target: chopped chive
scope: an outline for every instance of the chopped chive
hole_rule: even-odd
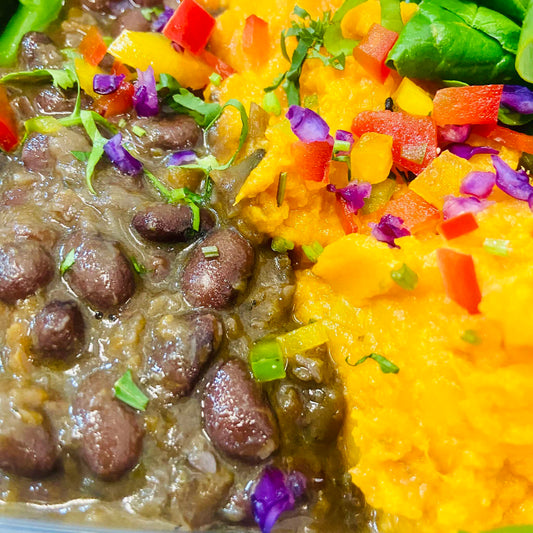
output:
[[[215,258],[219,257],[219,251],[217,246],[207,246],[201,248],[203,254],[205,258]]]
[[[71,249],[67,254],[63,260],[60,265],[60,273],[62,276],[72,267],[75,262],[75,249]]]
[[[413,290],[416,288],[418,281],[418,275],[404,263],[399,269],[392,270],[390,274],[394,282],[402,288],[406,290]]]
[[[476,345],[480,345],[481,343],[481,339],[476,331],[471,329],[469,329],[465,331],[461,337],[462,338],[460,339],[469,344]]]
[[[502,256],[509,256],[509,246],[510,242],[509,240],[497,239],[486,238],[483,244],[484,249],[489,253],[493,255]]]
[[[135,124],[132,128],[132,132],[139,137],[141,137],[147,134],[146,130],[136,125]]]
[[[118,123],[118,127],[122,129],[126,127],[127,123],[127,121],[123,118],[122,117]]]
[[[277,206],[280,207],[283,203],[285,195],[287,176],[287,172],[281,172],[279,176],[278,186],[277,193]]]
[[[139,388],[133,381],[131,370],[128,369],[114,385],[114,391],[115,397],[135,409],[143,411],[146,409],[149,399]]]
[[[146,274],[148,272],[145,266],[137,261],[137,259],[133,256],[131,256],[130,259],[133,269],[140,275]]]
[[[209,79],[213,85],[217,86],[216,87],[220,86],[222,80],[222,76],[219,74],[215,72],[213,72],[209,78]]]
[[[334,149],[333,147],[334,152],[349,152],[351,149],[351,144],[349,141],[335,140],[334,145]]]
[[[267,92],[263,98],[263,107],[265,111],[276,116],[280,116],[282,111],[280,102],[277,96],[274,92]]]
[[[293,242],[282,237],[276,237],[272,239],[271,248],[274,251],[280,253],[284,253],[290,250],[294,250],[294,242]]]
[[[302,245],[302,249],[307,257],[311,262],[316,263],[319,257],[322,253],[324,249],[318,241],[314,241],[311,245]]]
[[[285,369],[285,363],[281,348],[276,339],[263,339],[254,344],[250,351],[249,358],[252,371],[255,379],[259,382],[266,382],[284,378],[286,376]]]
[[[369,359],[371,359],[377,362],[379,366],[381,371],[386,374],[391,373],[397,374],[400,370],[399,367],[386,358],[376,353],[372,353],[364,357],[359,360],[354,364],[349,362],[349,355],[345,360],[348,365],[353,366],[357,366],[363,363]]]
[[[79,161],[83,162],[87,162],[90,156],[91,152],[79,151],[71,151],[71,154]]]

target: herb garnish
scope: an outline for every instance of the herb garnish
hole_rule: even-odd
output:
[[[149,399],[139,388],[133,381],[131,370],[128,369],[114,385],[114,393],[115,397],[135,409],[144,411],[149,401]]]
[[[142,275],[146,274],[148,271],[144,265],[139,262],[138,261],[134,256],[130,256],[130,261],[134,270],[137,274]]]
[[[490,254],[504,257],[509,255],[509,246],[510,242],[509,240],[499,239],[486,238],[483,243],[483,248]]]
[[[215,258],[219,257],[219,251],[217,246],[205,246],[207,247],[202,247],[201,250],[205,258]]]
[[[414,290],[418,282],[418,275],[404,263],[400,268],[391,271],[391,277],[395,283],[405,290]]]
[[[75,261],[75,249],[71,249],[66,255],[60,265],[60,275],[62,276],[74,265]]]
[[[284,253],[290,250],[294,250],[295,243],[282,237],[276,237],[272,239],[271,248],[274,251],[280,253]]]
[[[278,186],[277,191],[277,206],[280,207],[283,203],[285,195],[287,176],[287,172],[281,172],[279,176]]]
[[[37,83],[51,81],[55,87],[59,87],[65,90],[69,89],[75,86],[78,81],[77,77],[71,69],[66,68],[64,69],[38,69],[31,71],[24,71],[11,73],[0,78],[0,83],[4,84],[25,83]]]
[[[311,262],[316,263],[319,257],[322,253],[324,249],[318,241],[314,241],[311,245],[302,245],[302,249],[304,253]]]
[[[355,364],[349,363],[349,355],[345,360],[348,365],[353,366],[357,366],[363,363],[369,359],[371,359],[377,362],[379,366],[381,371],[386,374],[391,373],[397,374],[400,370],[399,367],[384,357],[376,353],[372,353],[369,355],[365,356],[359,360]]]

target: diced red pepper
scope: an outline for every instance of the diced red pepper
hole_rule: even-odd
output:
[[[87,33],[79,45],[79,50],[85,61],[94,66],[97,66],[103,59],[107,51],[107,46],[104,41],[102,36],[99,31],[95,26],[91,26]]]
[[[347,203],[342,197],[336,196],[336,201],[335,208],[345,234],[357,233],[359,229],[358,216],[350,210]]]
[[[199,56],[218,74],[224,79],[225,79],[235,73],[235,70],[231,66],[227,64],[218,57],[210,52],[205,49]]]
[[[192,53],[198,55],[205,47],[214,29],[216,20],[203,8],[193,0],[182,0],[178,7],[163,30],[163,34],[167,37]]]
[[[469,233],[475,230],[479,227],[475,217],[471,212],[466,212],[454,217],[443,221],[440,226],[440,233],[448,240],[454,239],[461,236]]]
[[[0,86],[0,146],[3,151],[10,152],[19,144],[19,137],[14,113],[7,96],[7,93],[4,87]]]
[[[393,137],[393,159],[395,163],[400,165],[406,169],[418,174],[437,156],[437,128],[430,117],[415,117],[403,113],[387,111],[381,111],[375,112],[367,111],[358,114],[353,121],[352,130],[355,135],[359,136],[369,132],[381,133]]]
[[[119,60],[115,59],[112,65],[111,70],[111,74],[116,75],[121,75],[121,74],[125,75],[125,76],[127,80],[131,80],[131,79],[133,75],[131,71],[122,63]]]
[[[353,49],[353,54],[355,58],[365,69],[371,76],[381,83],[384,83],[391,70],[385,64],[390,51],[398,39],[397,33],[378,24],[374,23],[371,27],[369,31],[357,46]]]
[[[471,314],[475,314],[479,313],[478,307],[482,298],[475,271],[475,268],[472,256],[451,250],[442,248],[437,250],[437,259],[447,296],[469,312]]]
[[[263,63],[268,57],[270,46],[268,23],[255,15],[250,15],[246,20],[243,32],[242,43],[243,50],[255,63]]]
[[[108,95],[101,96],[95,100],[94,106],[94,110],[105,118],[111,117],[125,113],[132,109],[133,105],[134,86],[130,83],[124,80],[120,85],[116,91]]]
[[[480,86],[452,87],[441,89],[436,93],[433,102],[434,108],[432,116],[438,126],[451,125],[480,124],[496,124],[498,119],[498,113],[503,90],[503,85],[486,85]]]
[[[327,182],[329,175],[329,169],[333,151],[334,142],[332,138],[325,141],[305,142],[299,141],[295,142],[291,145],[291,149],[295,167],[305,180],[317,182]]]
[[[533,154],[533,136],[511,130],[507,128],[495,125],[497,126],[478,126],[474,127],[473,132],[487,138],[500,143],[509,148],[528,153],[529,154]]]

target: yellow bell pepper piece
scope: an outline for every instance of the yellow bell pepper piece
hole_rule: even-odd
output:
[[[93,89],[93,79],[96,74],[101,74],[104,72],[98,67],[87,63],[84,59],[80,57],[81,58],[75,58],[74,63],[75,68],[79,81],[81,89],[87,94],[93,98],[97,98],[99,95],[96,94]]]
[[[405,24],[409,21],[416,12],[418,9],[418,5],[414,3],[410,2],[411,3],[401,2],[400,5],[402,22]]]
[[[353,147],[351,155],[351,165],[352,173],[355,179],[368,182],[372,184],[377,184],[387,179],[391,170],[393,162],[392,149],[393,139],[391,136],[373,132],[369,132],[362,135],[358,141]]]
[[[367,0],[367,1],[357,6],[346,13],[341,22],[341,29],[343,37],[350,39],[360,40],[367,34],[371,26],[375,23],[379,24],[381,21],[381,6],[379,0]]]
[[[151,64],[157,80],[163,72],[172,76],[183,86],[195,89],[200,89],[208,84],[212,69],[200,59],[186,51],[179,53],[173,47],[171,41],[162,34],[149,32],[136,32],[124,30],[109,47],[108,52],[124,64],[145,71]]]
[[[322,322],[318,321],[299,328],[288,333],[278,336],[277,340],[285,357],[290,357],[299,354],[328,342],[329,338],[326,330]]]
[[[392,97],[396,105],[405,112],[412,115],[427,116],[431,114],[433,110],[433,102],[429,94],[418,86],[408,78],[403,78],[403,79],[398,88]]]

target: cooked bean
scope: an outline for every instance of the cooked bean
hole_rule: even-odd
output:
[[[141,236],[147,240],[154,242],[174,243],[187,242],[195,238],[199,233],[192,229],[193,216],[191,208],[186,205],[156,204],[137,213],[132,220],[132,226]],[[206,209],[200,209],[200,233],[206,232],[212,228],[215,222],[214,217],[210,211]]]
[[[68,97],[61,89],[54,87],[47,87],[37,93],[34,99],[36,105],[39,112],[45,114],[57,114],[57,115],[70,113],[73,111],[75,104],[75,98]]]
[[[222,326],[217,317],[209,313],[194,313],[188,315],[165,317],[164,335],[159,334],[155,335],[152,352],[148,361],[154,384],[162,386],[165,390],[171,393],[175,399],[189,394],[197,379],[203,367],[211,358],[219,347],[222,334]]]
[[[139,9],[128,9],[120,14],[117,18],[112,27],[112,34],[117,37],[123,30],[138,31],[150,31],[150,22],[147,20]]]
[[[230,304],[238,292],[245,289],[246,283],[252,272],[254,261],[254,252],[251,244],[233,229],[223,229],[211,232],[204,240],[197,244],[190,257],[182,275],[182,288],[186,298],[191,305],[198,307],[211,307],[217,309],[223,308]],[[216,246],[219,256],[214,258],[206,258],[201,248]]]
[[[80,385],[74,404],[74,414],[81,436],[81,455],[91,471],[100,478],[106,480],[116,480],[137,464],[142,448],[142,443],[144,431],[137,414],[129,407],[119,400],[113,397],[113,385],[114,379],[107,373],[102,371],[93,374]]]
[[[33,326],[34,350],[38,353],[47,357],[64,358],[73,353],[82,341],[84,336],[84,324],[83,317],[77,304],[72,301],[53,301],[45,306],[35,318]]]
[[[64,253],[67,254],[71,249],[75,249],[75,260],[71,268],[67,271],[66,276],[69,283],[78,296],[85,299],[91,305],[98,310],[107,311],[123,304],[133,295],[135,288],[135,280],[130,263],[119,248],[117,243],[103,238],[97,235],[85,235],[77,233],[64,245]]]
[[[202,134],[201,129],[191,117],[184,115],[174,115],[166,117],[146,118],[140,118],[132,122],[132,124],[142,128],[148,133],[137,140],[146,149],[150,149],[155,148],[167,150],[181,150],[193,147],[198,144]]]
[[[277,429],[271,409],[262,397],[260,390],[250,376],[244,364],[239,360],[233,359],[222,365],[217,371],[206,387],[203,402],[203,411],[206,431],[215,445],[229,456],[249,462],[258,462],[267,458],[277,449],[278,443]]]
[[[42,134],[35,134],[28,138],[23,147],[22,154],[22,160],[26,168],[31,171],[42,172],[50,169],[53,165],[54,159],[49,150],[49,137]]]
[[[54,265],[52,259],[43,247],[35,242],[29,240],[18,243],[0,245],[0,300],[10,304],[35,293],[38,289],[48,284],[54,276]]]
[[[55,67],[62,62],[62,57],[57,48],[46,34],[39,32],[31,31],[33,32],[26,33],[20,45],[19,52],[19,61],[22,69],[31,70],[38,68],[44,68]]]

